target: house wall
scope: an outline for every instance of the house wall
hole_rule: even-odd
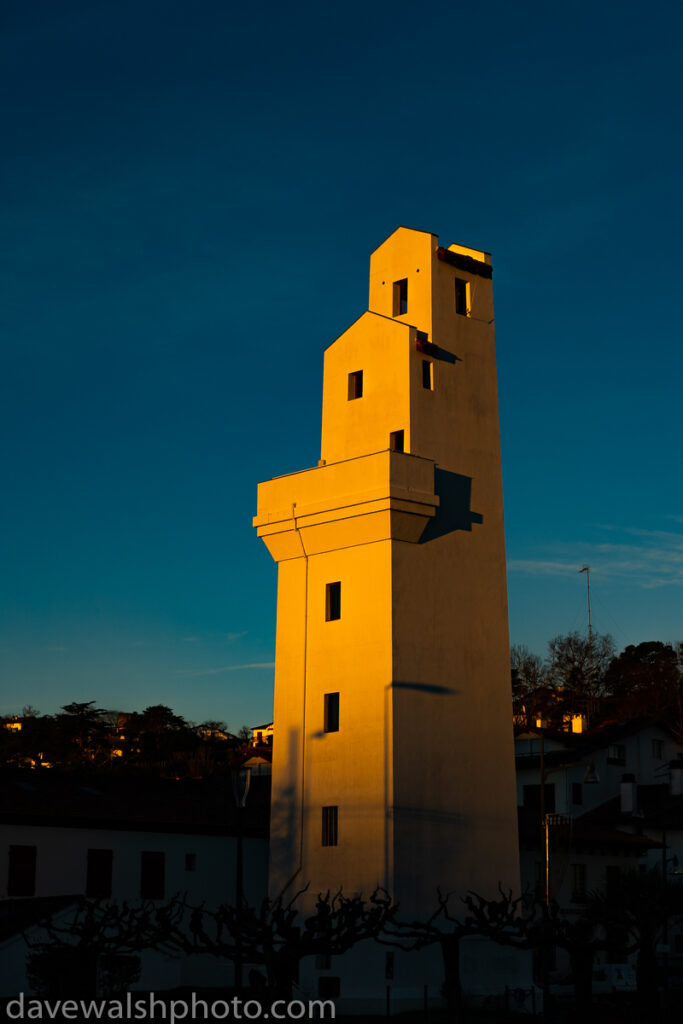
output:
[[[165,854],[165,900],[186,893],[189,901],[206,901],[211,905],[235,901],[236,840],[232,837],[143,832],[125,832],[116,830],[19,825],[4,825],[0,856],[0,898],[7,898],[9,845],[35,846],[37,851],[35,897],[85,895],[88,849],[109,849],[113,851],[112,878],[112,899],[138,900],[140,896],[140,864],[142,851],[159,851]],[[253,903],[259,902],[266,891],[268,844],[266,839],[244,838],[244,880],[247,899]],[[194,871],[185,870],[185,856],[195,853],[196,867]]]

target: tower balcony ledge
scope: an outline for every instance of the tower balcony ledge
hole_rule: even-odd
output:
[[[430,518],[434,516],[440,500],[434,492],[434,461],[394,451],[384,451],[322,466],[298,473],[273,479],[259,485],[257,514],[252,523],[276,561],[333,550],[351,545],[389,539],[417,542]]]

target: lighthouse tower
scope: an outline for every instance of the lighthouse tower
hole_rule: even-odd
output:
[[[369,309],[325,352],[321,458],[318,467],[261,483],[254,525],[278,565],[270,888],[272,897],[309,887],[307,899],[329,889],[369,895],[379,884],[400,902],[404,916],[432,913],[438,888],[494,896],[499,884],[519,890],[502,495],[490,255],[458,244],[443,248],[434,234],[400,227],[371,255]]]

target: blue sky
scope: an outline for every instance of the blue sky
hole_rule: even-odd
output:
[[[368,254],[400,223],[493,252],[512,641],[543,653],[550,636],[586,626],[584,563],[591,563],[594,628],[613,633],[619,646],[649,639],[682,640],[683,510],[680,464],[680,328],[683,15],[678,4],[505,2],[277,4],[238,6],[225,1],[7,2],[2,8],[2,261],[0,403],[4,496],[0,506],[0,659],[4,713],[31,703],[46,714],[75,699],[126,710],[162,702],[191,719],[224,718],[233,729],[270,718],[277,571],[250,526],[258,480],[311,465],[319,458],[322,352],[367,306]]]

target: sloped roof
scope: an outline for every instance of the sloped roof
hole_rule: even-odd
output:
[[[178,780],[131,774],[123,777],[112,774],[84,775],[53,770],[0,772],[0,823],[193,834],[231,835],[236,833],[236,813],[230,779]],[[269,831],[270,777],[262,776],[253,778],[244,812],[244,835],[266,837]]]
[[[576,848],[597,846],[612,851],[619,849],[636,853],[644,853],[651,849],[660,848],[662,844],[648,837],[619,830],[608,817],[603,819],[595,810],[586,814],[572,818],[569,834],[571,847]],[[538,809],[526,807],[518,807],[518,821],[520,842],[528,846],[541,846],[541,825]]]

